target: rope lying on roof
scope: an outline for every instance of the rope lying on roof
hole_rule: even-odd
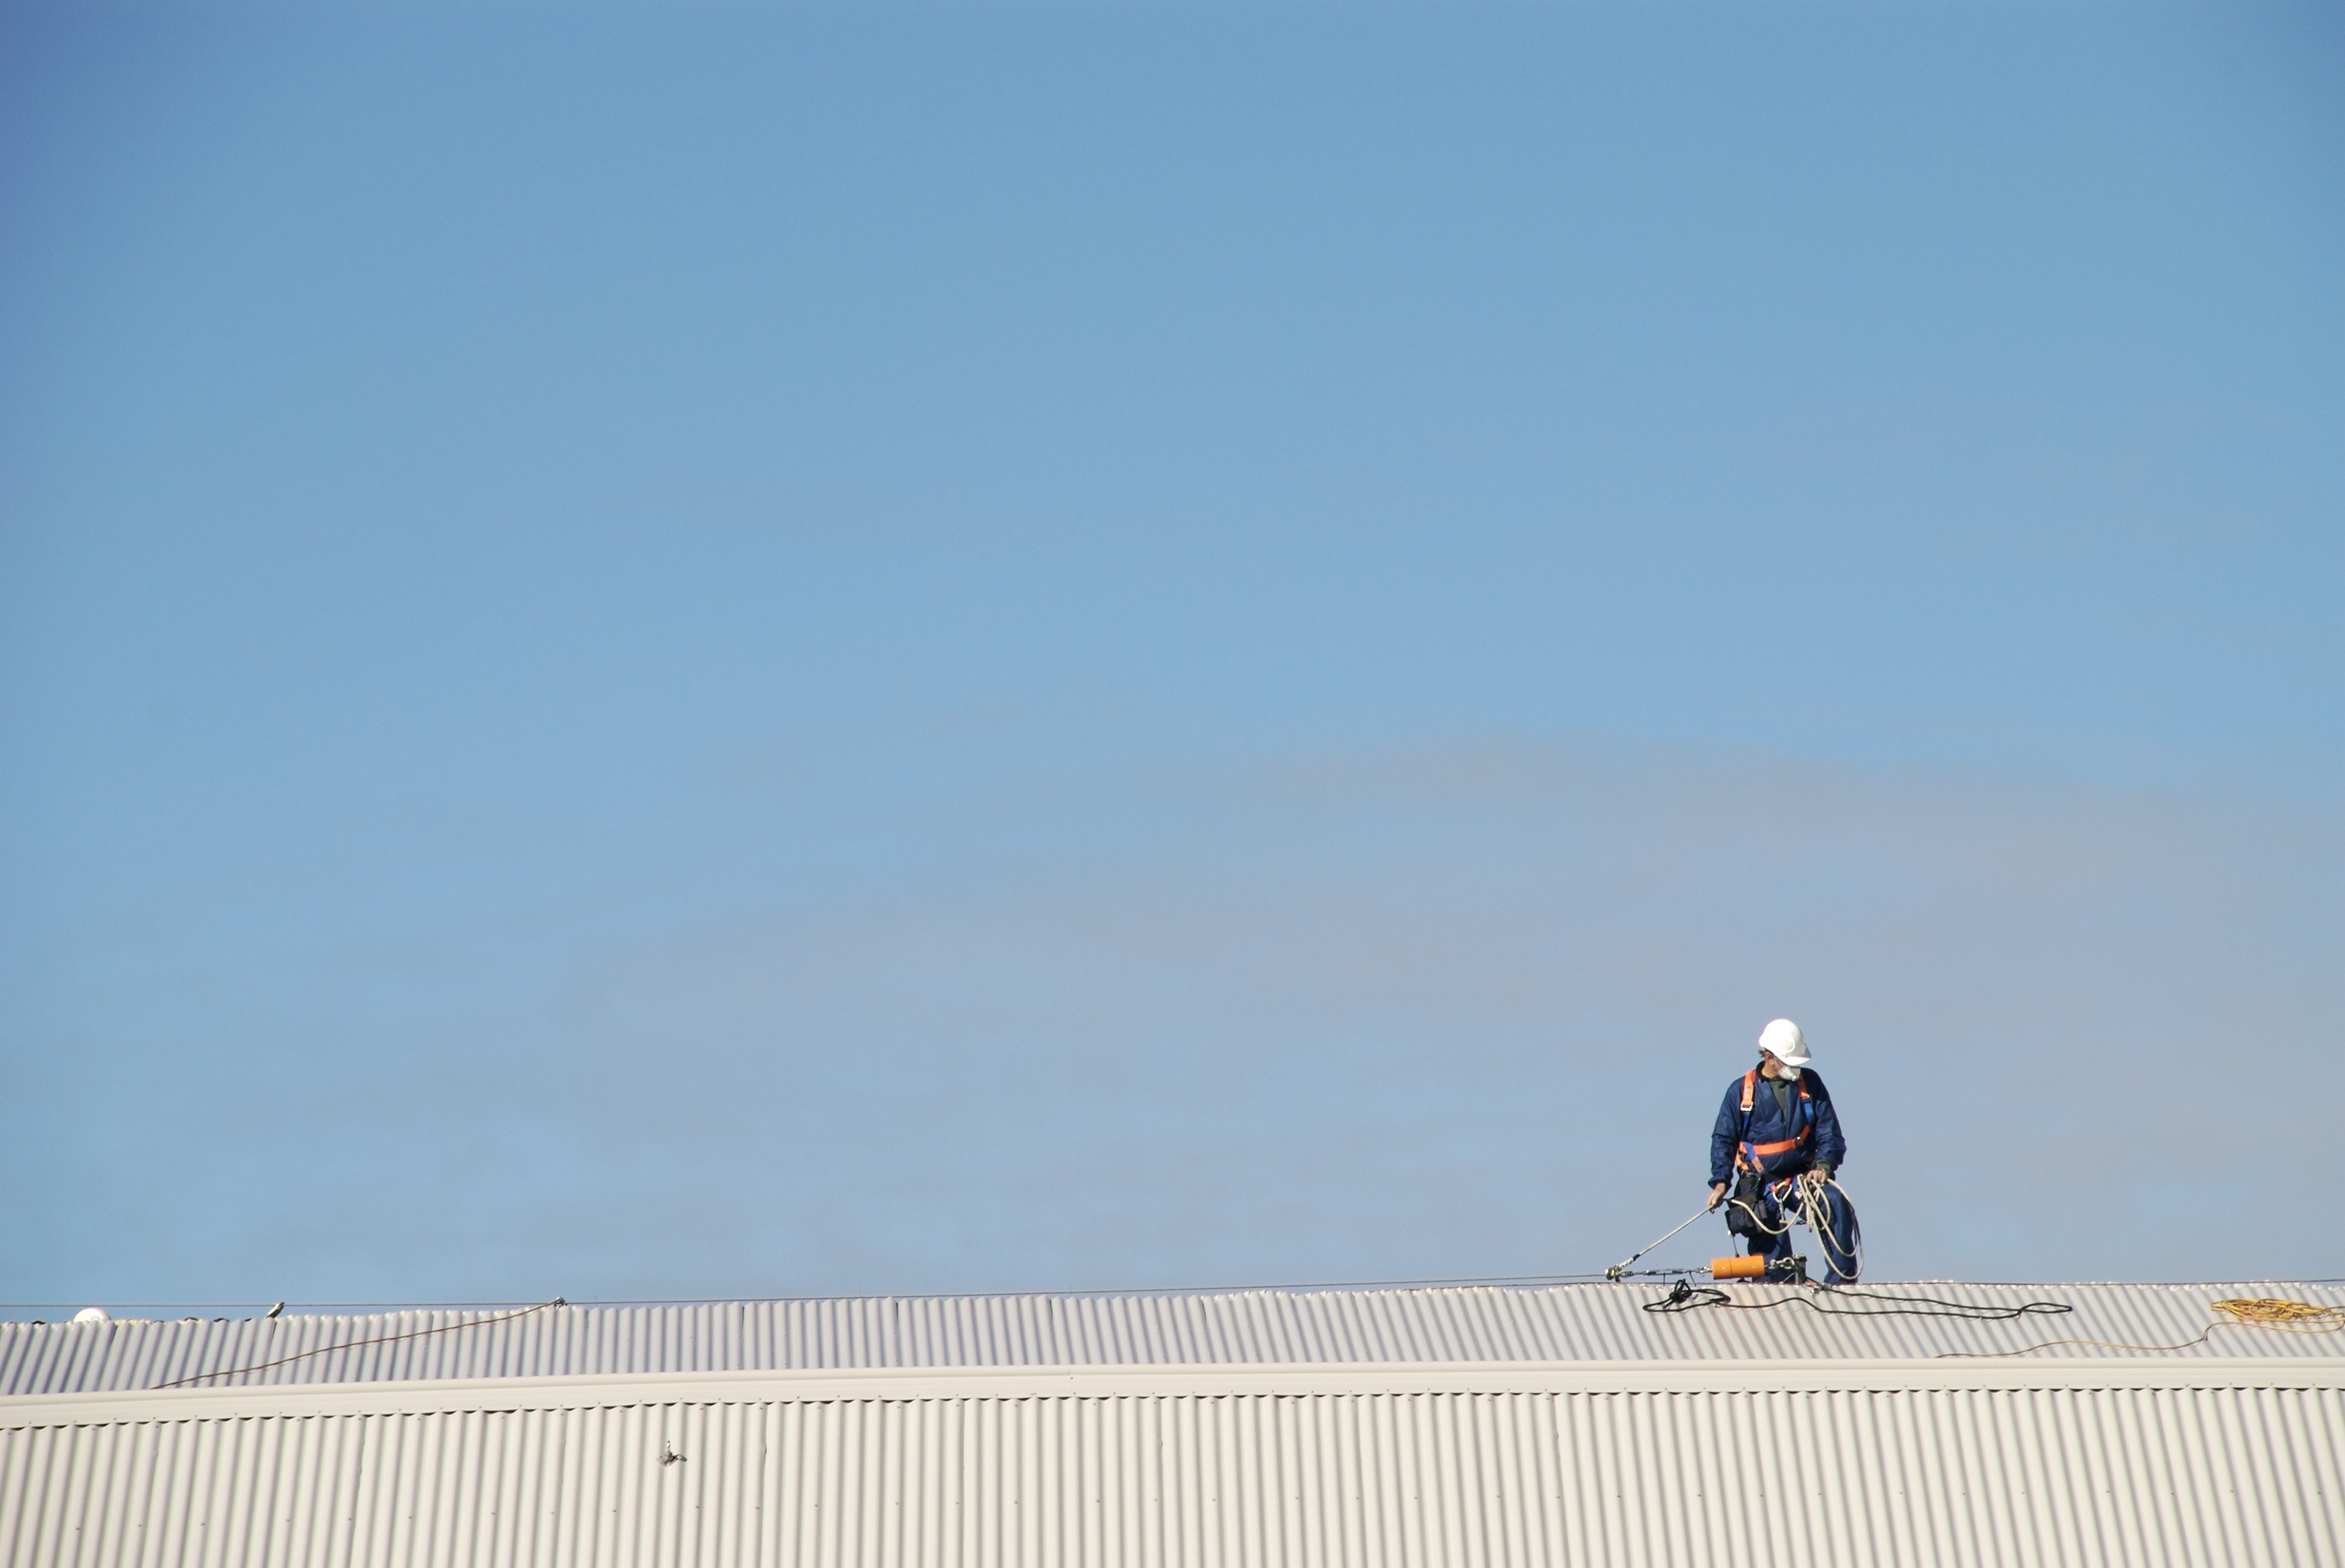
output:
[[[2318,1305],[2291,1300],[2261,1298],[2224,1300],[2212,1303],[2215,1309],[2230,1314],[2240,1324],[2270,1327],[2295,1332],[2334,1332],[2345,1329],[2345,1307]]]
[[[1697,1287],[1680,1279],[1666,1295],[1641,1304],[1644,1312],[1667,1315],[1711,1307],[1762,1311],[1794,1300],[1825,1316],[1929,1316],[1973,1321],[2004,1321],[2026,1316],[2066,1314],[2074,1310],[2069,1303],[2042,1300],[2005,1305],[1953,1301],[1934,1298],[1883,1294],[1821,1284],[1764,1300],[1737,1299],[1717,1287]],[[1892,1303],[1875,1307],[1826,1306],[1828,1300]]]
[[[347,1341],[311,1349],[266,1362],[193,1375],[153,1385],[154,1390],[170,1389],[218,1378],[230,1377],[276,1368],[305,1358],[341,1351],[413,1339],[503,1322],[568,1304],[563,1299],[557,1298],[517,1311],[492,1317],[354,1341]]]
[[[2345,1330],[2345,1307],[2325,1306],[2286,1299],[2227,1299],[2211,1303],[2213,1310],[2228,1315],[2231,1320],[2214,1320],[2194,1338],[2171,1345],[2147,1345],[2084,1339],[2056,1340],[2014,1351],[1988,1352],[1944,1352],[1939,1358],[1990,1359],[2025,1355],[2044,1349],[2070,1345],[2151,1352],[2178,1351],[2204,1344],[2218,1328],[2259,1327],[2300,1333],[2326,1333]]]

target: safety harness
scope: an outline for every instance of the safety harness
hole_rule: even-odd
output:
[[[1743,1077],[1741,1101],[1743,1134],[1734,1164],[1737,1170],[1762,1171],[1761,1161],[1804,1148],[1813,1141],[1813,1111],[1803,1075],[1798,1087],[1799,1107],[1792,1112],[1797,1132],[1791,1139],[1755,1145],[1748,1138],[1756,1087],[1761,1077],[1755,1067]]]

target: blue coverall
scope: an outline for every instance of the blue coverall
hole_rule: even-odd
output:
[[[1740,1075],[1731,1081],[1713,1128],[1710,1164],[1711,1183],[1734,1186],[1736,1156],[1742,1144],[1765,1145],[1796,1139],[1802,1127],[1812,1127],[1812,1136],[1800,1147],[1757,1159],[1763,1182],[1759,1210],[1767,1227],[1783,1227],[1780,1234],[1751,1238],[1750,1252],[1773,1259],[1792,1257],[1792,1243],[1779,1200],[1789,1191],[1789,1180],[1812,1168],[1832,1173],[1844,1164],[1847,1146],[1827,1088],[1814,1070],[1807,1068],[1798,1079],[1757,1080],[1747,1126],[1741,1108],[1743,1079]],[[1827,1186],[1822,1193],[1830,1235],[1822,1248],[1825,1278],[1839,1284],[1855,1280],[1859,1231],[1853,1210],[1837,1187]],[[1779,1104],[1772,1086],[1777,1081],[1789,1085],[1788,1109]]]

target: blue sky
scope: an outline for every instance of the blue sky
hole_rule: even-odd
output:
[[[0,6],[0,1297],[11,1301],[513,1300],[1102,1287],[1597,1270],[1691,1210],[1716,1098],[1773,1015],[1806,1024],[1851,1131],[1849,1179],[1883,1277],[2235,1279],[2340,1272],[2327,1216],[2345,946],[2344,24],[2333,6],[25,7]]]

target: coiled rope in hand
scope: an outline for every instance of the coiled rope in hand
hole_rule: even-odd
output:
[[[1731,1206],[1741,1206],[1755,1230],[1769,1236],[1782,1236],[1796,1223],[1805,1226],[1816,1236],[1830,1269],[1838,1276],[1852,1280],[1863,1276],[1863,1252],[1861,1232],[1851,1220],[1855,1232],[1853,1250],[1841,1249],[1832,1232],[1830,1207],[1823,1191],[1828,1186],[1848,1203],[1846,1193],[1832,1178],[1801,1175],[1767,1184],[1761,1190],[1774,1198],[1780,1222],[1770,1224],[1758,1203],[1739,1198],[1729,1200]],[[1853,1218],[1854,1206],[1848,1204]]]

